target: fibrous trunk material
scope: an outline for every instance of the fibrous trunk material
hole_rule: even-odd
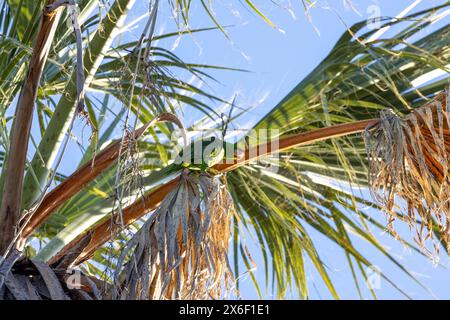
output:
[[[167,195],[159,207],[148,219],[134,236],[127,244],[118,260],[113,291],[113,299],[216,299],[226,296],[234,284],[233,276],[228,261],[228,246],[231,233],[231,218],[234,211],[231,198],[227,190],[220,180],[205,173],[190,173],[186,170],[182,175],[177,186]]]

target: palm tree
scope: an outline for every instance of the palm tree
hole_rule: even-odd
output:
[[[223,67],[184,62],[170,51],[155,44],[156,40],[193,32],[226,31],[216,19],[209,3],[200,1],[216,27],[194,30],[186,29],[189,19],[190,1],[168,1],[176,10],[180,31],[160,35],[154,35],[160,1],[150,1],[146,24],[138,41],[123,43],[118,35],[138,22],[124,23],[135,0],[98,1],[86,0],[79,2],[79,13],[73,1],[2,1],[0,52],[3,162],[0,182],[2,201],[0,211],[0,292],[5,299],[102,299],[219,298],[239,291],[240,260],[249,270],[254,262],[241,236],[247,232],[253,233],[258,241],[265,266],[266,282],[273,281],[273,290],[280,299],[293,287],[301,298],[308,298],[307,265],[314,267],[332,295],[339,297],[310,232],[318,232],[342,248],[359,292],[357,270],[366,278],[365,266],[372,266],[371,261],[354,245],[350,230],[390,260],[415,282],[414,276],[380,244],[370,229],[386,229],[359,208],[367,204],[386,210],[391,226],[394,217],[407,220],[418,232],[418,246],[400,238],[391,227],[387,230],[406,246],[426,254],[424,238],[436,238],[436,250],[446,243],[448,207],[445,198],[447,167],[447,94],[438,95],[448,82],[448,77],[433,79],[418,88],[413,83],[438,68],[448,72],[450,29],[447,25],[426,35],[420,32],[429,27],[450,4],[444,4],[397,19],[385,19],[378,30],[367,29],[365,21],[356,24],[345,32],[325,59],[283,99],[255,125],[254,130],[271,129],[270,139],[243,139],[232,145],[232,150],[242,150],[241,154],[225,153],[226,163],[218,163],[223,156],[203,159],[199,165],[169,161],[169,155],[178,149],[171,133],[195,128],[209,119],[219,122],[220,114],[205,101],[227,103],[232,111],[236,102],[227,102],[175,76],[181,69],[207,82],[209,68],[228,69]],[[76,171],[68,177],[57,172],[78,117],[84,118],[93,134]],[[377,201],[373,202],[351,192],[320,181],[315,175],[371,188]],[[184,105],[200,110],[206,116],[186,129],[176,115]],[[394,206],[393,194],[397,194],[409,201],[407,213]],[[375,37],[377,31],[392,27],[399,31],[389,38]],[[244,2],[270,25],[275,26],[250,0]],[[121,139],[112,140],[114,129],[120,124],[124,127]],[[34,111],[40,138],[30,133]],[[29,142],[36,147],[31,161],[26,161]],[[406,295],[386,273],[382,277]],[[81,270],[77,278],[66,271],[74,268]],[[256,290],[260,292],[259,283],[250,271]],[[436,166],[431,159],[438,155],[441,163]],[[107,114],[115,116],[111,124],[106,121]],[[356,133],[365,131],[366,143]],[[16,113],[14,117],[7,117],[8,108]],[[404,186],[416,186],[417,194]],[[277,158],[277,172],[271,167]],[[416,144],[424,147],[413,153]],[[204,140],[199,144],[206,149],[208,145]]]

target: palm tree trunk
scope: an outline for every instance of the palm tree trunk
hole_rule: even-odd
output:
[[[46,184],[49,173],[63,140],[63,138],[70,126],[72,120],[76,113],[77,81],[77,71],[74,70],[65,90],[65,93],[58,102],[52,117],[39,144],[38,148],[30,164],[33,174],[30,169],[25,176],[23,207],[27,208],[35,201],[39,198],[41,188]],[[105,55],[110,48],[117,33],[123,25],[128,12],[133,6],[136,0],[115,0],[112,4],[102,23],[90,42],[89,49],[85,53],[83,58],[85,73],[85,87],[88,88],[94,77]]]
[[[14,230],[20,215],[20,209],[26,157],[35,101],[37,94],[37,90],[43,69],[47,60],[48,55],[61,14],[63,8],[59,8],[51,12],[43,12],[40,28],[35,43],[26,78],[20,94],[16,110],[14,122],[12,127],[11,140],[7,157],[0,213],[0,254],[4,252],[14,237]],[[49,0],[48,4],[54,3],[54,0]]]

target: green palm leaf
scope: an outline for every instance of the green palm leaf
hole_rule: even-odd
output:
[[[356,197],[347,182],[341,182],[347,189],[325,186],[317,177],[323,176],[327,181],[346,181],[366,188],[367,184],[365,145],[359,135],[319,142],[309,146],[296,148],[280,154],[278,159],[266,160],[261,163],[240,168],[228,174],[227,182],[240,214],[240,220],[249,231],[256,234],[265,264],[266,283],[269,283],[271,268],[274,288],[280,298],[285,295],[290,285],[298,290],[298,295],[305,298],[310,295],[305,283],[305,256],[309,258],[333,296],[337,297],[336,290],[331,284],[314,242],[308,235],[305,226],[311,227],[342,248],[359,291],[359,277],[355,277],[355,269],[359,269],[365,279],[365,268],[373,264],[352,244],[355,236],[378,250],[415,281],[418,281],[375,239],[371,229],[383,227],[360,210],[363,199]],[[365,30],[365,21],[354,25],[342,36],[327,57],[276,106],[260,120],[255,129],[277,129],[280,138],[298,132],[307,131],[335,124],[375,118],[381,109],[390,108],[401,114],[416,106],[423,104],[426,98],[442,90],[448,81],[448,76],[444,79],[436,79],[422,88],[413,90],[412,83],[414,79],[437,68],[446,70],[450,60],[450,29],[448,25],[408,44],[408,40],[429,25],[428,16],[440,8],[435,8],[404,18],[402,22],[409,21],[409,25],[401,29],[392,37],[368,43],[363,42],[377,30]],[[386,280],[403,294],[408,295],[383,273]],[[235,245],[235,260],[240,253],[245,262],[245,253]],[[275,163],[279,166],[275,174],[269,165]],[[394,28],[401,21],[385,23]],[[311,177],[311,173],[320,175]],[[233,240],[239,242],[239,236]]]

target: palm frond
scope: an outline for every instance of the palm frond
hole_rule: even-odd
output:
[[[391,228],[396,217],[396,211],[407,212],[406,216],[402,217],[415,232],[416,240],[422,248],[426,248],[424,241],[435,236],[433,227],[437,222],[441,237],[435,240],[435,254],[439,253],[440,241],[449,246],[449,232],[448,175],[449,171],[448,154],[450,150],[449,139],[450,116],[448,104],[450,96],[448,92],[443,92],[427,105],[417,108],[403,119],[397,116],[389,110],[382,112],[380,122],[372,128],[367,129],[365,136],[369,160],[369,182],[373,196],[390,215],[389,224]],[[401,205],[399,198],[406,202],[406,207]],[[430,256],[434,255],[427,250]]]

